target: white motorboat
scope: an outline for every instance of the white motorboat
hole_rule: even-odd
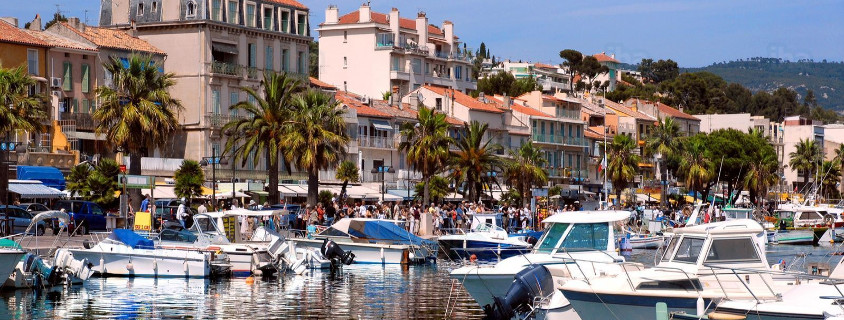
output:
[[[470,232],[466,233],[440,236],[438,242],[448,257],[454,259],[467,259],[474,255],[478,260],[495,261],[526,253],[531,250],[532,245],[519,237],[510,237],[506,231],[500,227],[501,213],[491,214],[473,214]]]
[[[451,272],[451,277],[462,283],[464,287],[480,306],[493,306],[495,297],[504,297],[511,286],[517,273],[521,272],[531,265],[545,265],[554,277],[555,282],[573,278],[591,277],[603,274],[622,272],[621,267],[615,264],[625,261],[623,257],[618,255],[616,249],[614,224],[626,220],[631,216],[629,211],[578,211],[555,214],[541,222],[546,226],[546,231],[534,247],[531,253],[520,255],[505,259],[494,265],[472,265],[459,268]],[[568,303],[564,301],[557,304],[561,310],[568,308]],[[603,263],[584,262],[586,261],[595,261]]]
[[[0,280],[7,279],[13,274],[16,269],[18,264],[22,259],[26,253],[16,242],[8,239],[0,239]],[[3,287],[3,283],[0,283],[0,287]]]
[[[398,221],[358,218],[344,218],[318,234],[312,235],[312,239],[306,238],[291,238],[287,240],[296,242],[296,247],[320,249],[325,239],[329,239],[335,242],[344,249],[352,251],[355,256],[354,262],[360,264],[413,264],[424,263],[435,259],[438,248],[436,241],[426,240],[414,235],[397,225]]]
[[[648,234],[630,233],[627,237],[632,249],[657,249],[663,245],[665,241],[665,237],[661,235],[653,234]]]
[[[101,276],[156,277],[181,277],[206,278],[221,274],[227,273],[231,267],[225,254],[218,254],[214,252],[195,250],[189,248],[177,249],[165,249],[156,247],[154,242],[126,229],[117,229],[95,244],[86,243],[85,249],[66,249],[77,259],[87,259],[93,264],[91,268]]]
[[[754,220],[733,220],[675,229],[675,233],[656,267],[609,276],[563,282],[560,289],[582,319],[613,319],[621,316],[625,319],[653,319],[656,302],[666,303],[670,311],[697,314],[698,304],[709,305],[727,297],[740,299],[754,296],[761,299],[774,298],[791,284],[795,282],[793,278],[772,277],[765,255],[763,228]]]

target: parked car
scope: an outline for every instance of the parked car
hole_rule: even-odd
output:
[[[68,213],[70,220],[68,227],[69,231],[79,234],[87,234],[90,230],[101,231],[106,230],[106,213],[100,206],[93,202],[77,200],[60,200],[54,205],[54,210],[59,210],[63,209]],[[54,234],[58,234],[59,229],[57,221],[53,221]]]
[[[45,205],[40,203],[22,203],[17,206],[29,212],[33,215],[37,214],[41,212],[47,211],[51,210]]]
[[[157,230],[160,227],[161,221],[177,221],[176,214],[179,206],[178,202],[173,202],[174,205],[160,206],[156,206],[156,211],[154,217],[153,228]],[[186,206],[188,213],[192,216],[196,215],[197,213],[196,209]]]
[[[12,229],[12,233],[24,233],[31,222],[34,215],[20,207],[11,205],[0,205],[0,219],[5,222],[7,218],[11,218]],[[35,235],[41,236],[45,233],[46,224],[42,221],[39,221],[36,226]]]

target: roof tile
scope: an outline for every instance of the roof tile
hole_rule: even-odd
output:
[[[531,116],[545,117],[549,118],[553,118],[555,117],[535,109],[524,106],[515,102],[511,104],[512,110],[521,113]],[[488,99],[500,105],[499,108],[503,107],[504,101],[495,97],[488,97]]]
[[[274,3],[288,6],[296,8],[308,10],[309,8],[297,1],[293,0],[269,0],[267,1],[272,2]]]
[[[425,88],[441,96],[445,96],[447,91],[452,96],[453,96],[456,102],[472,110],[496,113],[503,113],[504,111],[498,108],[496,103],[485,103],[476,98],[474,98],[459,91],[438,87],[426,85]]]
[[[7,22],[0,20],[0,42],[15,43],[19,44],[39,46],[43,47],[47,47],[50,45],[44,41],[33,36],[23,30],[18,28]]]
[[[166,53],[152,45],[148,42],[139,38],[131,36],[127,33],[123,31],[103,28],[89,26],[85,26],[84,32],[75,28],[66,22],[61,22],[64,26],[97,45],[99,47],[131,51],[138,51],[166,55]]]
[[[359,10],[357,10],[342,16],[338,20],[338,24],[352,24],[360,22],[360,14]],[[371,11],[371,21],[380,24],[389,24],[388,18],[387,14]],[[416,19],[400,18],[399,24],[400,28],[416,30]],[[441,29],[435,26],[429,25],[428,30],[429,34],[442,36],[444,33]]]
[[[600,53],[593,55],[593,57],[595,57],[598,62],[612,62],[619,63],[619,61],[610,56],[606,55],[604,52]]]
[[[56,34],[50,32],[40,31],[26,30],[22,30],[31,36],[41,40],[45,42],[52,47],[66,48],[73,49],[93,51],[98,51],[96,47],[89,44],[78,41]]]
[[[322,81],[314,77],[309,77],[309,81],[311,85],[320,88],[332,90],[337,90],[337,87]]]
[[[605,106],[615,111],[627,116],[636,118],[638,120],[655,121],[655,118],[641,112],[636,111],[624,105],[614,102],[610,100],[605,100],[604,102]]]
[[[380,111],[365,104],[361,100],[361,96],[348,92],[340,91],[335,92],[335,99],[339,101],[350,108],[355,109],[358,116],[378,117],[383,118],[390,118],[392,117],[388,114]]]

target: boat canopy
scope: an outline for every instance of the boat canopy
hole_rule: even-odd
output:
[[[738,219],[736,220],[731,220],[704,224],[681,228],[675,228],[674,231],[677,234],[695,235],[726,234],[749,234],[753,235],[761,233],[764,230],[758,222],[748,219]]]
[[[552,215],[541,222],[544,223],[567,223],[571,224],[580,223],[590,223],[613,222],[628,219],[632,216],[630,211],[572,211],[568,212],[565,212]]]
[[[131,230],[125,229],[114,229],[108,238],[112,240],[118,241],[127,245],[135,249],[150,249],[154,248],[154,241],[146,238],[136,233]]]
[[[373,240],[377,242],[391,242],[397,244],[417,245],[421,244],[430,245],[436,245],[434,241],[424,239],[409,232],[396,224],[396,221],[392,220],[364,219],[358,218],[344,218],[337,222],[330,228],[350,235],[354,237]]]
[[[219,218],[229,216],[271,216],[281,214],[282,210],[259,210],[237,209],[220,212],[209,212],[203,213],[213,218]]]
[[[33,228],[41,221],[51,219],[57,219],[61,221],[67,226],[70,219],[69,220],[69,215],[65,212],[54,210],[50,210],[52,211],[47,211],[41,212],[35,215],[31,220],[24,234],[29,234],[32,228]]]

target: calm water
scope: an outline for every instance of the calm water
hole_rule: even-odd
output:
[[[124,278],[92,279],[84,285],[67,291],[47,294],[37,294],[27,290],[22,290],[0,293],[0,319],[174,319],[178,318],[221,319],[444,319],[449,294],[458,295],[452,319],[477,319],[483,315],[480,309],[458,283],[453,288],[448,273],[458,266],[442,261],[438,265],[404,267],[356,265],[346,267],[342,273],[333,277],[327,272],[316,272],[303,276],[283,276],[269,280],[257,280],[250,285],[244,279],[206,280]],[[828,256],[829,251],[844,251],[841,247],[782,246],[768,246],[768,260],[774,264],[781,259],[791,264],[796,254],[805,254],[805,259],[796,260],[795,270],[805,270],[807,262],[837,262],[841,256]],[[628,259],[652,265],[656,250],[639,250]]]

